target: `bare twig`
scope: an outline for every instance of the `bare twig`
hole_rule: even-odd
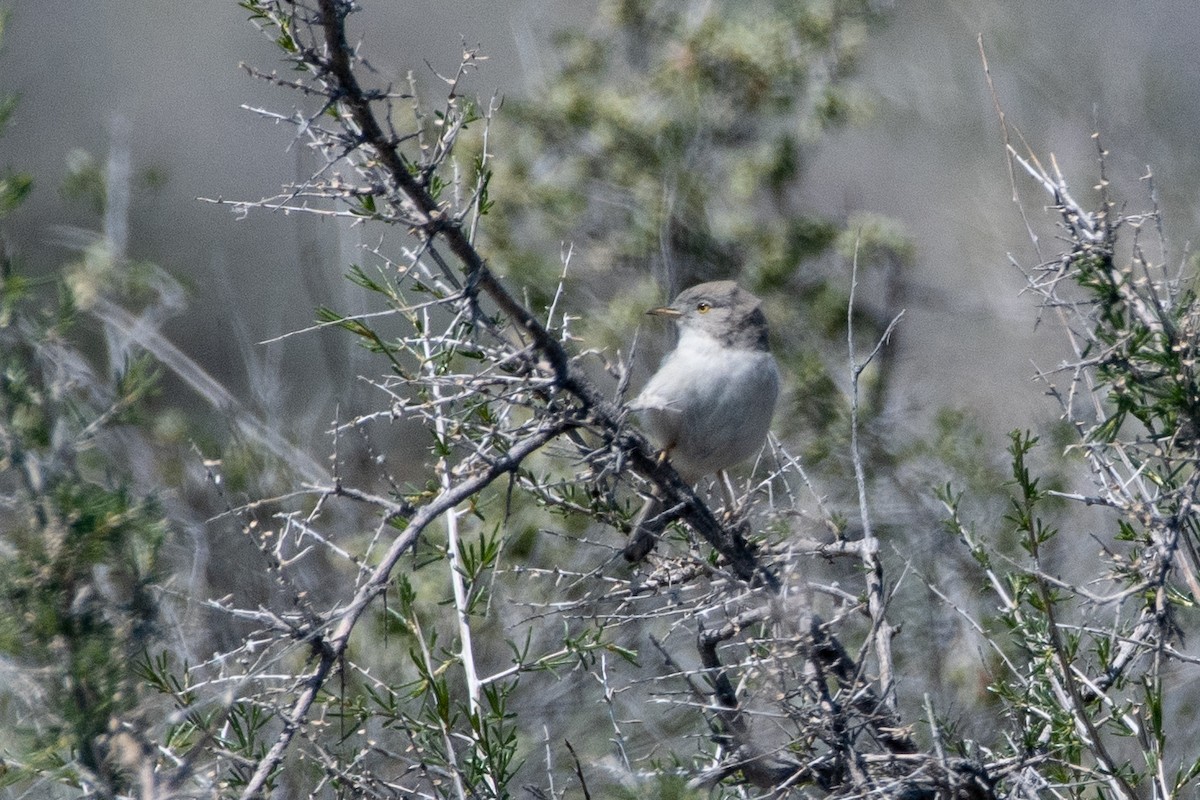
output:
[[[868,505],[865,470],[859,440],[859,382],[862,372],[878,354],[903,315],[903,311],[894,317],[868,356],[860,362],[856,353],[854,338],[854,300],[857,287],[858,249],[856,242],[847,312],[847,341],[849,368],[851,379],[851,449],[858,495],[859,510],[863,531],[860,550],[866,572],[868,610],[871,616],[876,657],[879,665],[879,675],[883,705],[889,712],[895,709],[895,681],[891,649],[891,640],[895,632],[886,618],[886,592],[878,541],[873,532]]]

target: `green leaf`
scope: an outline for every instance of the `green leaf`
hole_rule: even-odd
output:
[[[23,203],[33,189],[33,177],[27,173],[7,171],[0,178],[0,217],[5,217]]]
[[[10,94],[0,95],[0,134],[4,131],[7,126],[12,114],[19,103],[19,95],[11,92]]]

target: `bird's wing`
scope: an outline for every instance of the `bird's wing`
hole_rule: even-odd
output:
[[[682,411],[678,404],[673,402],[669,399],[655,394],[648,395],[644,393],[635,398],[629,405],[629,408],[634,411],[641,411],[650,410],[667,412],[679,415]]]

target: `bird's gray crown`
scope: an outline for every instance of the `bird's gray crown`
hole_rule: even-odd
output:
[[[706,333],[727,347],[766,351],[768,347],[768,325],[759,298],[730,281],[715,281],[695,285],[681,292],[667,307],[650,312],[675,317],[681,330],[692,329]]]

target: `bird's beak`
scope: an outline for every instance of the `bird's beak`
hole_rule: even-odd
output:
[[[645,313],[648,315],[659,316],[673,318],[681,317],[683,313],[671,307],[658,307],[649,310]]]

